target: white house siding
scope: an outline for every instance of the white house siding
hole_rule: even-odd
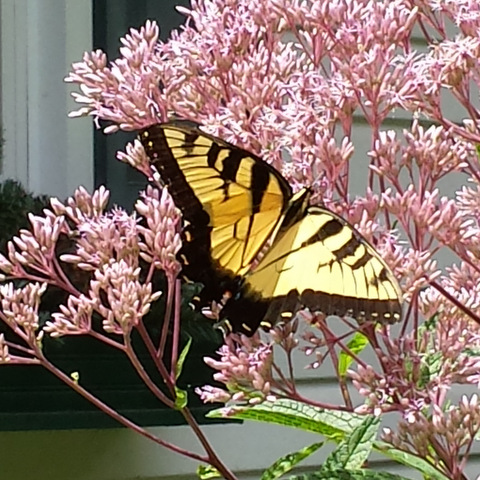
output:
[[[62,198],[70,194],[76,186],[82,184],[91,189],[93,182],[92,131],[90,119],[68,120],[66,116],[73,105],[68,95],[69,89],[62,81],[72,62],[80,59],[83,51],[91,49],[91,0],[0,0],[1,26],[1,106],[5,145],[1,179],[15,177],[35,192],[56,195]],[[0,480],[147,480],[195,478],[196,463],[162,449],[140,436],[125,429],[105,430],[0,432]],[[279,456],[320,440],[314,435],[279,427],[266,427],[254,422],[241,425],[218,425],[203,428],[222,459],[245,480],[257,479],[261,471]],[[317,370],[304,370],[305,358],[298,354],[296,362],[304,393],[314,398],[331,402],[340,401],[339,391],[333,379],[328,380],[331,371],[327,365]],[[162,427],[151,429],[164,439],[197,450],[198,444],[187,427]],[[358,168],[365,168],[368,133],[359,122],[354,133],[355,146],[361,145],[357,151]],[[474,457],[469,465],[467,474],[473,476],[480,471],[480,457]],[[321,452],[305,461],[305,469],[320,464],[325,454]],[[391,128],[401,128],[404,121],[407,126],[410,119],[398,116]],[[352,194],[362,191],[363,184],[352,184]],[[385,467],[376,456],[372,466]],[[397,468],[396,473],[410,474],[408,470]],[[458,398],[461,392],[456,390],[453,395]],[[449,105],[444,111],[454,112]],[[458,186],[449,184],[448,190]]]

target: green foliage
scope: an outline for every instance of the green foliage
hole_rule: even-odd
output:
[[[324,464],[324,468],[329,470],[341,468],[354,471],[362,468],[363,464],[367,461],[372,449],[373,443],[379,427],[380,419],[369,415],[364,417],[363,422],[359,425],[347,436],[342,440],[334,452],[331,453]]]
[[[356,355],[360,353],[369,344],[367,337],[360,332],[356,332],[352,339],[348,342],[347,347],[352,353]],[[348,369],[354,360],[354,358],[348,353],[342,350],[339,357],[339,365],[338,369],[341,376],[345,376]]]
[[[262,474],[261,480],[275,480],[291,470],[294,466],[315,452],[324,445],[324,441],[319,443],[315,443],[296,452],[290,453],[280,458]]]
[[[407,452],[398,450],[393,448],[389,444],[379,441],[375,441],[374,447],[376,451],[380,452],[389,458],[397,462],[415,469],[423,474],[424,478],[431,480],[450,480],[446,476],[441,473],[425,460]]]
[[[178,411],[186,407],[188,403],[188,395],[187,391],[175,386],[175,407]]]
[[[31,193],[27,192],[21,184],[14,180],[9,179],[0,184],[0,252],[5,252],[7,242],[21,229],[29,227],[28,213],[41,214],[43,209],[49,206],[49,197],[45,195],[36,196]]]
[[[175,378],[177,381],[182,372],[183,366],[186,358],[190,349],[192,342],[192,338],[190,337],[187,342],[180,355],[177,361],[175,368]],[[188,394],[185,390],[178,388],[180,387],[175,386],[175,405],[177,409],[181,409],[186,407],[188,403]]]
[[[214,478],[221,478],[222,476],[216,468],[208,465],[200,465],[197,469],[197,476],[202,480],[208,480]]]
[[[331,411],[315,407],[291,399],[280,399],[274,402],[267,401],[257,405],[241,407],[231,407],[219,409],[209,412],[208,416],[212,418],[222,418],[228,414],[228,418],[257,421],[302,429],[302,430],[321,434],[326,438],[335,442],[342,441],[346,434],[352,433],[364,421],[365,416],[352,413],[333,410]]]
[[[426,478],[433,480],[449,480],[426,461],[413,455],[397,450],[382,442],[375,440],[381,419],[377,417],[315,407],[289,399],[280,399],[275,401],[267,401],[257,405],[247,406],[236,406],[219,409],[209,412],[208,416],[214,418],[228,417],[230,419],[251,420],[295,428],[321,435],[329,441],[336,443],[337,447],[327,458],[317,472],[289,478],[292,480],[409,480],[405,477],[363,468],[373,450],[384,455],[397,462],[418,471]],[[323,446],[324,441],[306,447],[296,452],[283,456],[263,473],[262,480],[273,480],[283,475],[300,462]]]
[[[177,381],[182,372],[183,366],[186,358],[191,346],[192,342],[192,337],[190,337],[187,342],[180,355],[177,361],[177,363],[175,367],[175,378]]]
[[[298,475],[289,477],[289,480],[409,480],[408,478],[398,475],[388,473],[375,471],[368,469],[363,469],[359,471],[350,471],[342,469],[337,469],[335,470],[321,470],[323,471],[302,475]]]

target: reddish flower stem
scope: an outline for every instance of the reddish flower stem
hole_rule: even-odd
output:
[[[145,370],[142,364],[135,353],[132,345],[130,335],[125,335],[124,339],[125,343],[125,352],[127,356],[142,380],[152,393],[168,407],[175,410],[175,403],[167,397],[165,395],[157,386],[152,380]]]
[[[164,447],[174,452],[200,462],[207,462],[210,460],[207,457],[191,452],[171,443],[161,439],[128,419],[110,407],[73,380],[49,361],[43,354],[39,348],[36,353],[42,366],[83,397],[99,409],[124,426],[151,440],[155,443]]]
[[[181,287],[180,280],[169,280],[169,286],[174,292],[175,296],[175,300],[174,304],[175,306],[173,326],[172,351],[171,358],[171,370],[170,375],[174,383],[176,380],[177,365],[178,357],[178,353],[180,338],[180,328],[181,318],[180,314],[181,304]]]
[[[430,285],[451,301],[453,304],[461,310],[473,320],[480,325],[480,317],[477,315],[470,309],[447,291],[439,284],[435,281],[431,281]]]
[[[175,297],[174,280],[167,275],[167,298],[164,317],[159,345],[157,350],[157,354],[158,358],[163,358],[167,341],[171,319],[171,317],[174,299]]]
[[[178,410],[182,415],[195,434],[207,453],[209,458],[208,462],[220,471],[225,478],[234,480],[236,478],[234,474],[230,472],[216,454],[202,431],[200,427],[188,408],[183,408]],[[175,397],[175,383],[158,354],[158,353],[142,321],[137,328],[151,357],[165,382],[166,385],[173,398]],[[176,308],[176,315],[180,313]]]

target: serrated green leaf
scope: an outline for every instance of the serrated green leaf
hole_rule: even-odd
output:
[[[357,426],[361,425],[365,417],[354,413],[334,410],[329,410],[311,406],[300,402],[288,399],[280,399],[272,402],[267,401],[257,405],[227,407],[211,411],[206,415],[211,418],[231,418],[258,421],[296,428],[324,435],[328,439],[337,442],[341,441],[345,435],[354,431]]]
[[[291,470],[294,466],[303,460],[323,446],[325,442],[319,442],[306,447],[296,452],[290,453],[280,458],[266,470],[262,475],[261,480],[275,480]]]
[[[364,348],[368,345],[368,340],[366,336],[359,332],[357,332],[352,339],[348,342],[347,346],[350,351],[356,355],[362,352]],[[345,376],[348,369],[354,360],[354,358],[347,352],[342,350],[339,357],[339,365],[338,369],[341,376]]]
[[[425,460],[414,455],[394,448],[385,442],[377,441],[374,444],[374,449],[397,462],[421,472],[424,477],[430,480],[450,480],[440,472],[432,465]]]
[[[342,469],[333,469],[335,470],[322,469],[321,471],[302,475],[290,476],[288,480],[411,480],[404,476],[393,474],[387,472],[375,471],[369,469],[365,469],[354,471],[350,471]]]
[[[179,410],[184,408],[187,406],[188,400],[188,394],[186,391],[175,386],[175,408]]]
[[[222,478],[222,476],[216,468],[212,466],[206,465],[200,465],[197,469],[197,476],[202,480],[207,480],[213,478]]]
[[[332,469],[342,468],[354,471],[360,469],[369,456],[371,452],[380,423],[380,418],[372,416],[366,416],[363,421],[350,435],[346,436],[336,449],[328,457],[324,464],[325,468]]]
[[[184,362],[190,349],[192,342],[192,338],[190,337],[187,342],[185,346],[182,350],[175,367],[175,379],[179,378],[182,372]]]

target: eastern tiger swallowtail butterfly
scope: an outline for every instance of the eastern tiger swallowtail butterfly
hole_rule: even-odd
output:
[[[289,184],[277,170],[255,155],[203,132],[198,125],[191,122],[179,120],[146,128],[139,135],[147,154],[184,217],[183,247],[179,254],[185,278],[205,285],[201,295],[203,304],[224,299],[220,315],[229,330],[251,336],[259,326],[271,326],[281,319],[288,319],[303,307],[327,315],[349,316],[360,322],[370,320],[391,324],[401,318],[401,290],[391,270],[371,245],[345,220],[327,209],[309,205],[310,190],[304,189],[294,195]],[[266,252],[259,261],[258,254]]]

